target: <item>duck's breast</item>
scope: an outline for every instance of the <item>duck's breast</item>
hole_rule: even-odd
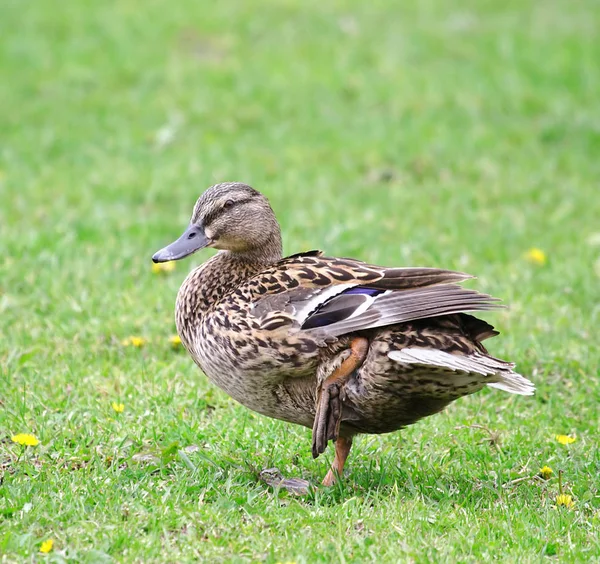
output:
[[[276,333],[261,330],[251,316],[243,315],[242,311],[230,311],[226,314],[218,311],[203,320],[193,338],[185,343],[193,358],[209,379],[234,399],[249,408],[265,415],[308,426],[312,425],[316,384],[315,377],[320,351],[315,343],[301,334],[298,329]]]

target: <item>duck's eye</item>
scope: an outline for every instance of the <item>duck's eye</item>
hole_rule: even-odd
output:
[[[234,201],[230,199],[227,199],[223,205],[224,210],[225,209],[229,209],[229,208],[233,207],[234,203]]]

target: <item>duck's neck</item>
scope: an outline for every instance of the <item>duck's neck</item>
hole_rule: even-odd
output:
[[[278,225],[276,230],[271,234],[267,242],[257,247],[242,251],[220,253],[216,256],[226,256],[231,262],[232,267],[239,265],[246,265],[251,264],[256,266],[259,270],[282,259],[282,243],[281,236]]]
[[[185,328],[196,327],[205,315],[210,312],[223,297],[237,288],[247,280],[283,258],[280,238],[271,245],[254,251],[236,252],[222,251],[198,267],[190,273],[182,285],[177,296],[176,311],[176,323],[181,336]]]

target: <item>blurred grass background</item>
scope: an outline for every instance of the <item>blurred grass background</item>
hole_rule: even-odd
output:
[[[3,0],[0,33],[0,552],[8,562],[34,559],[42,541],[52,537],[54,561],[334,561],[535,561],[556,556],[563,562],[600,559],[598,329],[600,314],[600,14],[596,1],[528,1],[322,2],[293,0],[207,3],[150,1],[67,2]],[[489,344],[493,354],[514,360],[539,388],[535,398],[514,398],[491,390],[465,399],[402,433],[358,440],[343,485],[303,500],[272,491],[256,480],[259,469],[271,467],[318,482],[328,460],[312,461],[308,431],[253,415],[210,385],[186,356],[170,347],[174,296],[188,269],[209,256],[201,253],[164,277],[151,273],[149,257],[185,227],[195,199],[211,183],[242,180],[267,194],[282,224],[286,253],[316,248],[381,264],[438,266],[476,273],[475,287],[506,299],[512,309],[488,317],[504,334]],[[555,507],[559,468],[575,507]],[[18,432],[34,433],[42,444],[24,449],[10,440]],[[124,347],[121,341],[135,334],[148,340],[144,348]],[[532,479],[545,463],[556,471],[548,482]],[[557,433],[576,435],[578,441],[565,447],[554,440]],[[544,251],[543,265],[526,258],[531,247]],[[111,409],[112,402],[125,404],[122,414]]]

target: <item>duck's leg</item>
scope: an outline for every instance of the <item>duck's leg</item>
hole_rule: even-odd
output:
[[[354,337],[350,344],[350,354],[332,374],[325,379],[319,390],[313,427],[312,455],[315,459],[326,450],[328,440],[337,440],[341,421],[343,392],[343,386],[352,373],[361,366],[367,355],[369,343],[367,339],[362,337]]]
[[[339,437],[336,442],[335,447],[335,456],[331,468],[321,483],[325,486],[332,486],[342,475],[344,466],[352,445],[352,438]]]

